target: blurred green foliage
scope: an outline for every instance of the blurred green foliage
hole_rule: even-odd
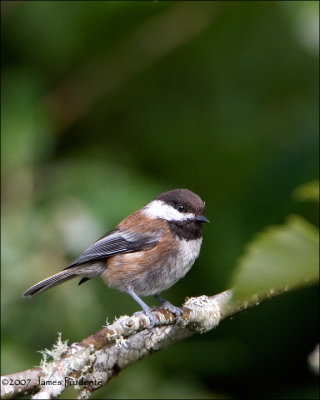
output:
[[[177,306],[188,296],[217,293],[229,287],[234,268],[247,242],[266,226],[283,223],[290,213],[300,214],[312,224],[318,224],[317,206],[311,202],[295,203],[291,194],[298,185],[317,179],[318,147],[318,2],[243,2],[81,2],[3,1],[2,13],[2,301],[2,372],[8,374],[40,363],[38,351],[51,345],[59,332],[72,343],[101,328],[107,318],[136,311],[138,306],[127,295],[106,288],[98,278],[78,288],[75,281],[68,282],[28,302],[19,295],[35,282],[61,269],[102,234],[111,229],[124,217],[163,191],[185,186],[197,193],[206,201],[210,224],[205,227],[201,256],[190,273],[164,295]],[[189,339],[156,354],[124,372],[104,389],[95,394],[95,398],[243,398],[319,398],[317,382],[308,369],[307,357],[318,339],[318,288],[312,287],[287,294],[224,323],[215,331]]]
[[[318,203],[319,203],[319,181],[312,181],[300,186],[295,189],[294,194],[295,198],[299,201],[314,201]]]
[[[319,281],[319,230],[309,223],[300,217],[292,215],[284,225],[269,227],[262,233],[249,243],[247,247],[246,252],[240,260],[237,269],[233,275],[232,286],[234,289],[234,297],[237,299],[246,300],[254,296],[262,296],[268,293],[273,294],[273,293],[291,290],[298,287],[317,284]]]

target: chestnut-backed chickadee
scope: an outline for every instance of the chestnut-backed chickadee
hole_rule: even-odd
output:
[[[100,275],[105,282],[110,286],[126,292],[136,300],[150,319],[151,325],[156,325],[157,321],[153,315],[149,306],[141,300],[140,296],[153,296],[167,308],[176,314],[179,322],[182,311],[158,295],[173,285],[189,271],[199,254],[202,241],[202,224],[209,221],[204,215],[205,205],[199,196],[186,189],[177,189],[160,194],[144,207],[127,217],[114,229],[97,241],[62,271],[38,283],[23,293],[23,296],[32,297],[56,285],[75,277],[82,276],[79,285],[90,279]]]

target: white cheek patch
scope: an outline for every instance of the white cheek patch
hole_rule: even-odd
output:
[[[165,203],[160,200],[154,200],[148,204],[143,208],[143,212],[147,215],[152,218],[157,218],[164,219],[168,221],[185,221],[191,219],[195,219],[195,215],[192,213],[181,213],[177,210],[171,206]]]

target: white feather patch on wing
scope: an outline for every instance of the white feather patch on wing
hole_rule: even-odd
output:
[[[192,213],[182,213],[177,210],[173,207],[167,204],[160,200],[154,200],[146,205],[143,209],[142,212],[152,218],[158,218],[163,219],[169,221],[185,221],[191,219],[195,219],[195,215]]]

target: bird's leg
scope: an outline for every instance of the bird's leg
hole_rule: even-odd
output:
[[[150,328],[152,328],[158,324],[158,322],[154,315],[152,313],[151,309],[132,289],[128,288],[127,287],[126,291],[142,308],[145,313],[149,318],[151,324]]]
[[[170,302],[163,298],[158,295],[154,295],[153,297],[160,302],[163,306],[163,307],[167,309],[176,315],[176,324],[179,324],[181,321],[181,317],[183,313],[183,311],[179,308],[171,304]]]

